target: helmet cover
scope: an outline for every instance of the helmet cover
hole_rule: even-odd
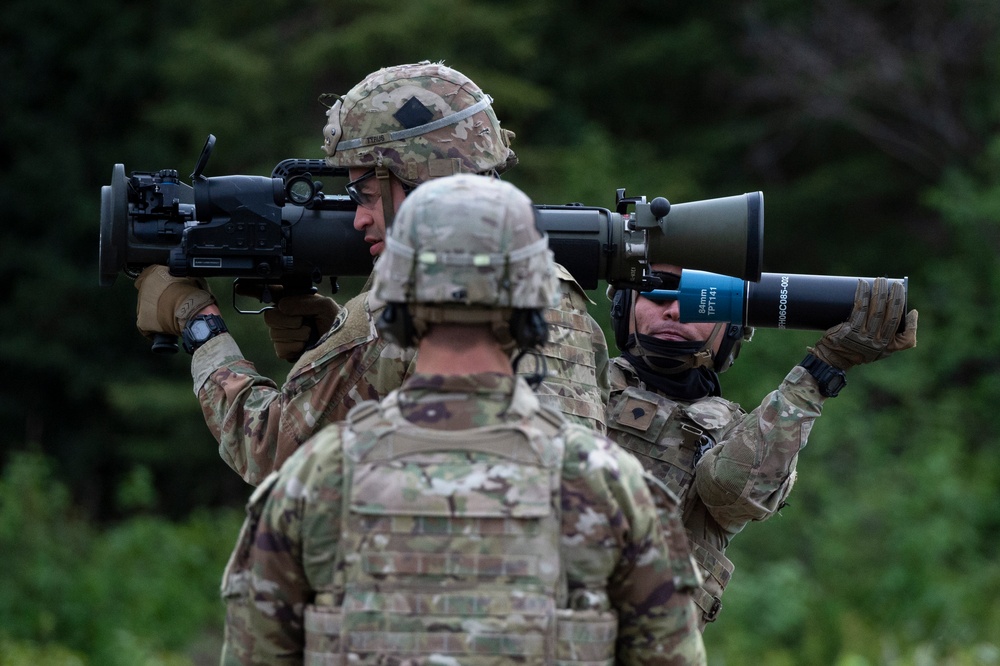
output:
[[[375,265],[371,304],[373,309],[389,303],[406,304],[414,314],[424,312],[435,321],[462,323],[496,322],[498,317],[506,319],[513,309],[547,309],[558,303],[559,289],[553,255],[548,246],[548,238],[537,226],[534,208],[528,196],[513,185],[492,177],[464,174],[433,180],[418,187],[404,201],[400,207],[382,253]]]
[[[502,129],[492,107],[492,99],[465,75],[443,64],[424,62],[384,68],[369,75],[328,109],[323,148],[330,166],[362,168],[384,166],[403,182],[412,186],[436,177],[461,173],[501,173],[516,163],[516,156],[509,146],[514,133]]]

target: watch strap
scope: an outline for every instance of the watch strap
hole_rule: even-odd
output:
[[[829,364],[810,353],[808,353],[800,364],[804,368],[813,376],[817,383],[821,394],[825,397],[836,397],[847,384],[846,375],[844,371]]]

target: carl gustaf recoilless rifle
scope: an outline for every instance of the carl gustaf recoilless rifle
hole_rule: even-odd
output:
[[[338,276],[367,276],[373,265],[362,233],[353,228],[356,205],[347,195],[326,194],[322,179],[347,178],[347,169],[331,167],[322,159],[283,159],[268,176],[240,175],[204,176],[216,140],[210,134],[187,185],[173,168],[127,174],[123,164],[114,164],[110,185],[101,187],[99,266],[101,286],[113,285],[119,272],[134,277],[148,265],[166,265],[173,276],[234,278],[234,293],[257,293],[265,304],[273,302],[272,294],[309,293],[327,277],[336,293]],[[536,206],[538,226],[547,234],[555,257],[586,290],[597,288],[601,280],[618,289],[628,288],[678,299],[682,321],[714,321],[754,327],[824,330],[847,319],[853,306],[858,277],[762,273],[764,208],[762,192],[673,204],[663,197],[625,197],[625,189],[617,189],[614,210],[577,204]],[[669,264],[684,267],[679,286],[665,293],[652,265]],[[154,352],[171,353],[178,349],[174,337],[161,335],[153,343]]]

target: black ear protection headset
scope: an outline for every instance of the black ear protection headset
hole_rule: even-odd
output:
[[[749,340],[747,333],[752,333],[752,328],[742,326],[738,324],[727,323],[718,352],[715,354],[713,366],[716,372],[723,372],[732,366],[738,356],[743,341]]]
[[[379,334],[388,341],[401,347],[409,347],[414,345],[416,341],[416,331],[412,316],[405,304],[388,303],[383,309],[376,323]]]
[[[384,308],[377,321],[378,332],[387,340],[402,347],[415,347],[418,341],[417,328],[406,304],[396,303],[389,303]],[[519,349],[535,349],[544,345],[548,339],[548,325],[541,309],[514,309],[509,322],[510,335]]]
[[[549,327],[541,309],[515,309],[510,320],[510,333],[519,349],[536,349],[542,347],[548,340]]]
[[[626,349],[629,332],[629,322],[631,314],[633,298],[633,291],[627,288],[617,289],[612,298],[611,313],[612,327],[617,348],[621,351],[625,351]]]

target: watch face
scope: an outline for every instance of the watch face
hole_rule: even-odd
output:
[[[206,340],[211,334],[211,329],[208,324],[208,323],[203,320],[195,320],[190,327],[191,336],[194,340],[199,341]]]

